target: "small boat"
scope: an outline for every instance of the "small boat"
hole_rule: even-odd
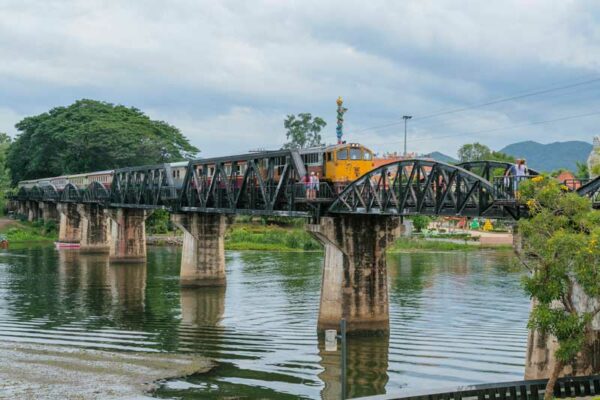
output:
[[[81,244],[77,243],[59,242],[55,242],[55,246],[57,250],[64,249],[79,249]]]

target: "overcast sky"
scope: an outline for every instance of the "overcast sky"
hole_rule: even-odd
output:
[[[423,153],[437,150],[453,156],[462,143],[478,141],[497,149],[515,141],[534,140],[544,143],[575,139],[589,141],[600,132],[600,83],[600,71],[600,3],[592,0],[412,1],[274,1],[211,1],[0,0],[0,130],[16,135],[14,124],[22,118],[86,97],[140,108],[153,118],[164,120],[178,127],[207,156],[225,155],[260,148],[278,148],[285,140],[283,120],[288,113],[310,112],[327,120],[324,136],[328,144],[335,141],[335,99],[342,95],[349,110],[346,116],[346,140],[364,143],[379,151],[402,149],[403,125],[397,123],[405,113],[415,116],[409,124],[409,150]],[[425,119],[428,115],[544,89],[588,82],[582,85]],[[534,124],[556,118],[563,121]]]

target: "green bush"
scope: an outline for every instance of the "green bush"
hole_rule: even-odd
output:
[[[421,215],[417,215],[417,216],[412,217],[413,226],[416,232],[420,232],[424,229],[426,229],[431,221],[431,218],[426,216]]]
[[[43,230],[44,234],[49,235],[54,234],[58,232],[58,227],[55,221],[53,220],[49,220],[45,222],[43,226]]]
[[[320,250],[320,245],[306,232],[302,229],[297,229],[283,228],[276,226],[254,225],[235,225],[226,233],[226,246],[228,249],[249,250],[304,250],[308,251],[315,250]]]
[[[148,233],[153,234],[165,234],[172,230],[172,226],[170,220],[170,215],[168,211],[163,209],[159,209],[154,211],[150,217],[146,221],[146,228]]]

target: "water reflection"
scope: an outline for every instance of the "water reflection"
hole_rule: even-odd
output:
[[[181,318],[182,324],[192,327],[207,326],[217,326],[223,317],[225,309],[225,287],[204,287],[200,288],[181,288],[180,292],[181,312]]]
[[[373,337],[349,337],[347,344],[347,396],[351,398],[386,393],[386,385],[389,379],[388,372],[389,335]],[[324,370],[318,376],[324,385],[320,397],[325,400],[338,400],[341,396],[341,345],[333,352],[325,350],[324,337],[320,337],[318,346],[321,359],[320,364]]]
[[[123,317],[132,314],[144,315],[145,307],[146,279],[146,264],[109,264],[108,269],[108,277],[112,298],[114,308],[113,309],[117,314],[117,318]]]

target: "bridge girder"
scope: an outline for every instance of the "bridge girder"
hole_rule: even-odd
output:
[[[178,198],[170,167],[167,163],[157,165],[118,169],[114,171],[113,179],[111,185],[110,195],[108,201],[111,207],[115,207],[149,209],[156,208],[172,208],[176,203]],[[98,187],[96,191],[101,191]]]
[[[349,185],[337,198],[327,211],[330,213],[392,215],[402,216],[419,214],[432,215],[449,215],[506,217],[504,207],[496,207],[494,203],[494,187],[489,181],[460,167],[440,162],[418,159],[410,159],[390,163],[379,167],[364,175]]]
[[[189,163],[181,191],[179,206],[182,211],[216,213],[294,216],[308,216],[308,206],[299,204],[295,201],[294,184],[300,179],[300,173],[290,150],[283,150],[261,153],[193,161]]]
[[[300,183],[301,173],[292,150],[276,151],[191,161],[188,165],[182,184],[176,184],[169,164],[117,169],[114,173],[111,187],[107,189],[102,183],[94,181],[83,190],[70,182],[60,192],[55,186],[21,188],[15,199],[75,203],[94,203],[105,207],[150,209],[163,208],[173,211],[212,213],[317,217],[330,213],[351,213],[393,215],[410,215],[415,214],[481,216],[519,218],[519,206],[506,201],[486,177],[492,177],[498,171],[506,171],[512,164],[494,161],[480,161],[465,163],[455,166],[440,162],[418,159],[397,161],[377,168],[354,181],[340,195],[307,202],[304,185]],[[538,171],[530,170],[534,175]]]

